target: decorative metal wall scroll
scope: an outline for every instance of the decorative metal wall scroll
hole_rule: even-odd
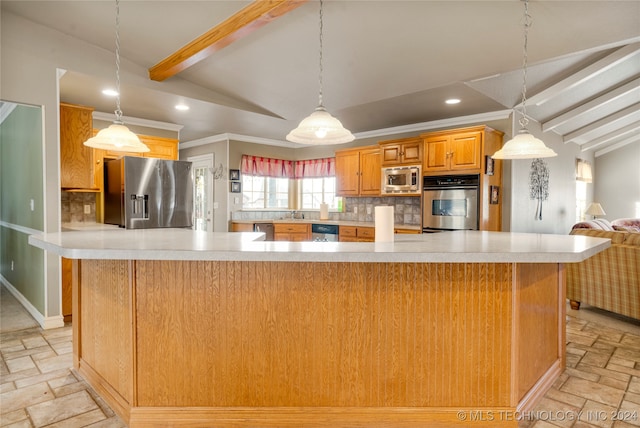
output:
[[[543,159],[537,158],[532,161],[529,178],[530,194],[530,199],[537,200],[537,204],[535,216],[535,220],[542,220],[542,202],[547,200],[549,195],[549,171],[546,163]]]

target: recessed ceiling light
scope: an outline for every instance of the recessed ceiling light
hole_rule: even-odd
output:
[[[457,104],[461,102],[461,100],[456,98],[451,98],[453,99],[447,99],[445,102],[445,103],[450,105]]]
[[[104,95],[113,97],[118,96],[118,92],[112,89],[104,89],[102,92]]]
[[[175,106],[175,109],[182,111],[184,111],[189,110],[189,106],[183,104],[179,104]]]

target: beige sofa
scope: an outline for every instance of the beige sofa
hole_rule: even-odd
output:
[[[573,309],[579,309],[581,303],[583,303],[640,320],[640,233],[635,231],[640,229],[640,219],[621,219],[610,223],[605,220],[599,220],[595,222],[583,222],[575,225],[569,234],[607,238],[611,240],[611,247],[604,251],[580,263],[573,263],[567,264],[567,296]],[[590,223],[595,223],[592,228],[588,227]]]

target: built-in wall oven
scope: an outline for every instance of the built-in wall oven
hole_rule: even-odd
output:
[[[478,230],[479,204],[479,175],[456,175],[454,176],[424,176],[423,181],[423,233],[453,230]]]

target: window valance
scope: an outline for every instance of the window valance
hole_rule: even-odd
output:
[[[243,154],[241,162],[241,172],[246,175],[279,178],[294,178],[294,161],[278,159],[253,156]]]
[[[310,178],[335,177],[335,158],[326,158],[294,161],[262,157],[247,155],[243,155],[241,162],[241,173],[253,176],[296,179],[305,178]]]
[[[295,178],[312,178],[335,177],[335,158],[323,158],[319,159],[301,160],[295,161]]]

